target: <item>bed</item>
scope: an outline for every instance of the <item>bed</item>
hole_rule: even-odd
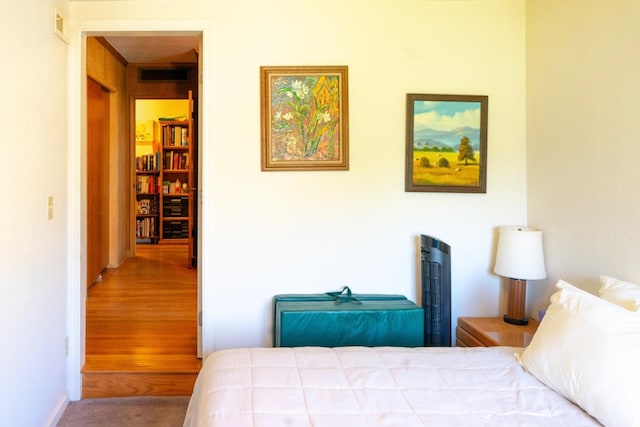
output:
[[[298,347],[294,348],[260,348],[224,350],[215,353],[206,360],[197,382],[185,426],[373,426],[448,426],[471,425],[509,426],[539,425],[586,426],[600,425],[579,408],[542,384],[522,369],[512,354],[518,350],[506,347],[445,348],[359,347]]]
[[[558,281],[558,289],[528,348],[494,347],[459,348],[349,347],[239,348],[216,351],[207,357],[195,385],[184,422],[185,426],[230,426],[234,427],[291,426],[404,426],[640,426],[637,384],[640,379],[635,366],[640,358],[640,314],[631,307],[626,308],[580,290],[563,281]]]

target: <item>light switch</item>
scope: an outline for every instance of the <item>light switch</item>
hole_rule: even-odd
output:
[[[48,196],[47,209],[47,214],[48,220],[52,220],[53,218],[53,196]]]

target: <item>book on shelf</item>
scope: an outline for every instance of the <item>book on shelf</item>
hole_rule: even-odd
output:
[[[187,127],[183,127],[179,130],[181,130],[181,146],[188,146],[188,129]]]
[[[156,175],[138,175],[136,178],[136,193],[140,194],[157,193],[158,179]]]
[[[164,146],[180,146],[184,147],[188,146],[188,127],[185,125],[167,125],[163,127],[163,133],[162,137]]]
[[[149,217],[147,218],[136,219],[136,238],[157,238],[157,223],[155,217]]]
[[[171,150],[164,152],[164,159],[163,168],[166,170],[187,170],[190,165],[188,152],[182,152]]]
[[[160,153],[156,151],[155,153],[138,156],[136,158],[136,171],[141,172],[157,172],[159,165],[159,159]]]

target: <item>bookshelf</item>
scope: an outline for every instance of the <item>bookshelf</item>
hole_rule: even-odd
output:
[[[135,229],[137,241],[145,241],[156,244],[159,240],[160,210],[159,192],[160,178],[160,173],[159,152],[147,154],[136,157],[136,227]]]
[[[195,208],[197,165],[196,157],[197,149],[197,132],[194,132],[193,105],[192,91],[188,91],[187,98],[166,99],[166,101],[188,101],[187,106],[182,102],[172,105],[159,103],[153,106],[141,106],[140,120],[136,120],[136,200],[136,243],[175,244],[183,245],[188,249],[187,260],[187,268],[196,267],[195,234],[196,214]],[[162,117],[147,121],[148,117],[156,117],[164,111],[170,111],[166,114],[180,114],[180,116]]]
[[[192,127],[191,120],[162,120],[159,122],[160,134],[161,180],[160,206],[161,220],[160,239],[162,243],[188,243],[191,237],[193,217],[191,198],[191,193],[193,185],[192,160],[192,141],[191,137]]]

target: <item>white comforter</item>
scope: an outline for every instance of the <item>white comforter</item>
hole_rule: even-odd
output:
[[[258,348],[223,350],[214,353],[207,358],[196,383],[185,420],[185,426],[272,427],[299,426],[387,426],[400,427],[423,426],[596,426],[600,424],[576,406],[545,386],[525,371],[516,361],[513,354],[521,349],[501,347],[483,348],[447,348],[347,347],[333,348],[304,347],[300,348]]]

